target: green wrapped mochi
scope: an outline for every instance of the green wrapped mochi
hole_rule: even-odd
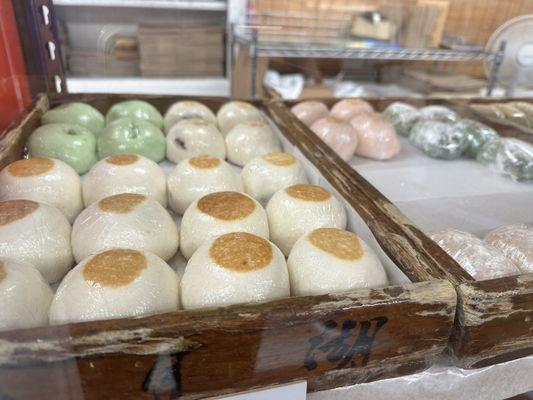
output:
[[[159,129],[163,130],[163,117],[159,111],[152,105],[146,101],[138,100],[129,100],[127,101],[119,102],[111,107],[106,114],[106,123],[108,124],[120,118],[128,117],[145,120],[151,123]]]
[[[49,110],[42,116],[41,121],[42,125],[54,123],[68,123],[80,125],[88,129],[96,136],[103,130],[105,123],[104,117],[102,113],[93,107],[85,103],[77,102],[69,102],[71,103],[66,103]]]
[[[384,115],[389,118],[395,129],[398,134],[405,137],[408,137],[411,129],[420,117],[420,113],[418,109],[406,103],[400,102],[394,102],[389,105],[383,112]]]
[[[467,145],[465,155],[475,158],[481,148],[486,142],[499,138],[499,136],[495,130],[477,121],[466,119],[462,119],[452,125],[452,129],[462,132],[466,135]]]
[[[79,125],[63,123],[49,123],[38,128],[31,134],[27,144],[30,157],[45,157],[58,159],[67,163],[80,174],[86,172],[97,162],[96,151],[96,139],[93,133],[84,127]]]
[[[453,111],[446,107],[438,105],[431,105],[419,109],[420,114],[420,118],[426,120],[446,122],[455,122],[459,120],[459,116]]]
[[[165,137],[161,130],[146,120],[133,118],[119,118],[107,125],[98,138],[97,144],[98,154],[101,159],[113,154],[136,153],[157,162],[164,160],[166,152],[166,142]]]
[[[533,145],[521,140],[512,138],[500,138],[485,143],[477,155],[477,161],[504,175],[508,176],[515,181],[520,181],[529,182],[533,181]]]
[[[409,138],[410,143],[421,150],[427,155],[433,158],[446,159],[454,159],[460,157],[464,152],[468,145],[465,133],[453,128],[451,124],[439,121],[429,120],[423,120],[416,123],[411,130]]]

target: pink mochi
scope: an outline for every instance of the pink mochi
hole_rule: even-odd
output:
[[[357,135],[351,125],[338,119],[330,117],[326,117],[317,121],[311,126],[311,130],[345,161],[351,160],[358,144],[358,140]]]
[[[357,134],[359,143],[355,152],[356,155],[377,160],[388,160],[399,154],[401,148],[399,140],[393,125],[387,117],[381,114],[371,112],[361,114],[352,119],[350,123]]]
[[[359,99],[353,99],[345,99],[338,102],[331,108],[330,116],[348,122],[356,116],[364,113],[373,112],[374,110],[372,106],[367,102],[363,100]]]
[[[291,108],[291,112],[300,120],[307,126],[311,126],[312,124],[320,119],[327,117],[329,113],[327,106],[323,103],[318,101],[304,101],[295,105]]]

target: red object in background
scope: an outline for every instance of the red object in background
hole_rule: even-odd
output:
[[[0,136],[3,136],[8,127],[18,120],[31,103],[31,96],[25,69],[23,56],[20,43],[16,22],[11,0],[0,0]]]

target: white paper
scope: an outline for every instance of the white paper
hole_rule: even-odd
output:
[[[264,389],[257,390],[226,396],[212,398],[212,400],[216,399],[233,400],[300,400],[306,400],[306,395],[307,385],[305,381],[303,381],[285,385],[281,385]]]

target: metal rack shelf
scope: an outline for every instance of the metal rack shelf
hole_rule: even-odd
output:
[[[236,33],[235,27],[232,27],[230,41],[232,47],[236,43],[248,46],[251,60],[251,74],[250,79],[251,91],[250,95],[254,98],[257,79],[257,59],[273,57],[300,58],[317,58],[365,60],[414,61],[455,62],[478,61],[488,61],[493,63],[492,74],[489,84],[488,92],[489,96],[495,85],[505,49],[505,43],[503,42],[498,52],[492,53],[481,51],[452,50],[433,48],[357,48],[352,42],[339,40],[333,41],[329,40],[327,44],[291,43],[283,42],[282,36],[279,43],[266,42],[258,36],[259,31],[252,26],[240,26],[241,32],[244,28],[244,33]],[[267,35],[272,40],[273,34]]]
[[[112,7],[119,7],[165,9],[190,10],[213,11],[227,11],[227,1],[223,0],[53,0],[54,6],[67,6]]]

